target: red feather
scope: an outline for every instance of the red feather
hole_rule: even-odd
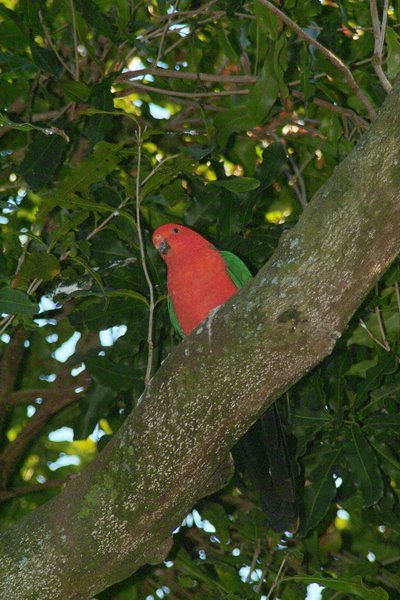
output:
[[[152,237],[155,247],[159,249],[165,247],[165,252],[161,251],[161,255],[168,267],[167,283],[168,289],[178,321],[185,336],[204,319],[212,309],[222,304],[235,293],[238,289],[228,274],[225,262],[218,251],[204,238],[192,230],[181,225],[169,224],[162,226],[155,230]]]

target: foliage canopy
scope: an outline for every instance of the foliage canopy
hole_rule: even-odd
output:
[[[5,104],[0,113],[1,291],[0,490],[2,529],[53,496],[66,479],[90,462],[135,405],[148,379],[178,341],[168,321],[164,269],[149,240],[153,228],[170,221],[182,222],[204,234],[221,249],[236,252],[254,273],[270,258],[281,234],[293,226],[313,195],[360,139],[400,70],[399,6],[361,0],[287,0],[279,16],[279,6],[263,0],[166,1],[92,0],[4,0],[0,6],[0,96]],[[251,492],[239,491],[237,478],[221,493],[200,503],[180,528],[168,562],[141,570],[130,579],[101,594],[98,598],[235,598],[300,597],[311,582],[325,586],[324,597],[395,598],[398,590],[400,460],[398,450],[400,376],[398,370],[400,311],[399,266],[395,263],[358,311],[330,357],[290,391],[281,406],[293,436],[299,483],[305,482],[300,536],[279,542],[270,532]]]

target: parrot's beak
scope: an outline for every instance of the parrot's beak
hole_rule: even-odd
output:
[[[157,246],[157,250],[161,253],[159,254],[167,254],[169,249],[170,249],[170,246],[166,240],[162,240],[160,244]]]

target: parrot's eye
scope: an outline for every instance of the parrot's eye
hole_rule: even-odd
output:
[[[173,231],[175,233],[179,233],[180,231],[180,229],[178,228],[173,228],[172,232]]]

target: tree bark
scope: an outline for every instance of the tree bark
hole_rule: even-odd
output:
[[[252,282],[217,310],[171,353],[151,382],[147,393],[103,452],[79,477],[69,482],[58,496],[23,519],[0,536],[0,596],[9,600],[40,599],[86,599],[129,575],[146,562],[159,562],[164,558],[171,544],[171,533],[197,500],[222,486],[231,472],[229,450],[268,405],[331,352],[354,311],[400,250],[400,170],[398,164],[400,141],[400,87],[398,83],[386,100],[377,119],[355,149],[341,164],[330,179],[319,191],[294,228],[283,236],[274,255]]]

